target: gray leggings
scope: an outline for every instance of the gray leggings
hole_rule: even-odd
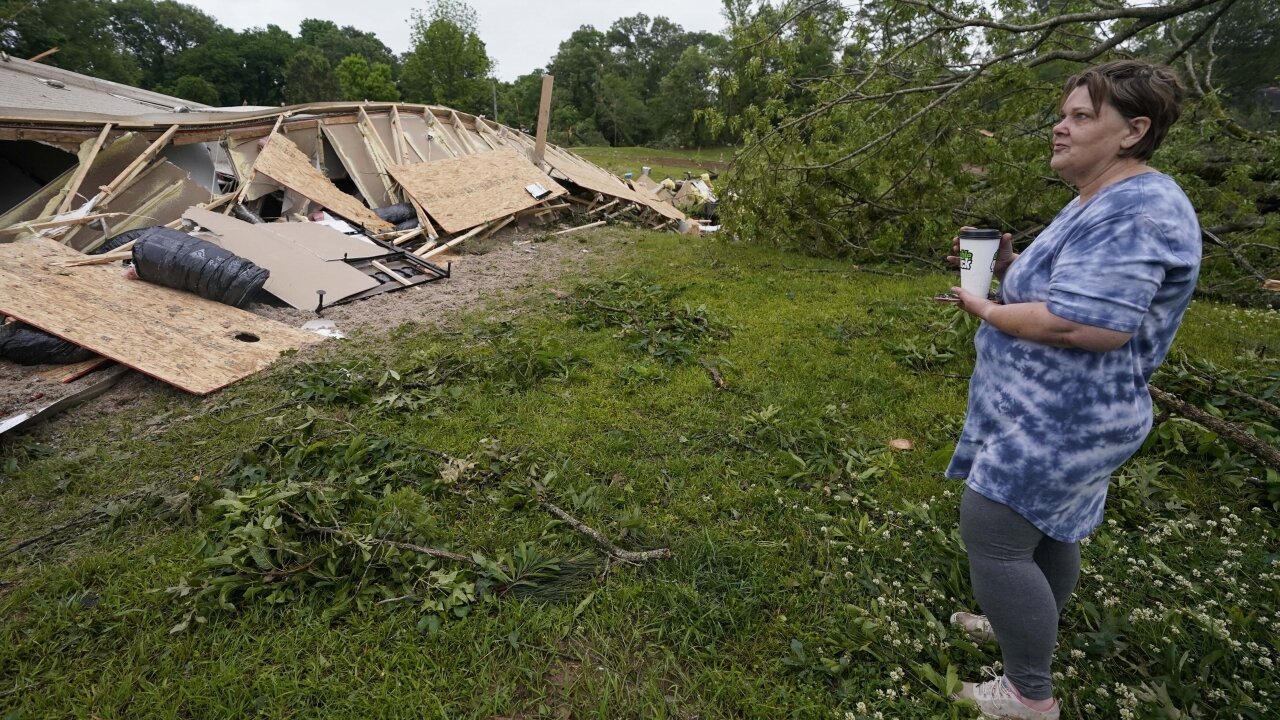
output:
[[[1052,695],[1051,664],[1057,637],[1059,617],[1078,580],[1080,569],[1079,543],[1064,543],[1048,537],[1008,506],[990,500],[967,487],[960,503],[960,531],[968,552],[971,581],[976,599],[989,620],[1001,648],[1005,675],[1024,697],[1035,700],[1049,699]]]

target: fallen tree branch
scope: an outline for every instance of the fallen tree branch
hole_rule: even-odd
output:
[[[1223,390],[1230,395],[1245,401],[1274,418],[1280,419],[1280,407],[1264,399],[1252,395],[1231,384],[1219,384],[1221,379],[1189,364],[1184,364],[1185,369],[1201,379],[1208,382],[1211,391]]]
[[[1203,237],[1212,243],[1224,249],[1232,258],[1235,264],[1240,268],[1256,279],[1264,282],[1267,280],[1267,276],[1255,267],[1237,250],[1228,244],[1209,230],[1202,229],[1202,233]]]
[[[700,358],[699,361],[703,368],[706,369],[716,387],[721,390],[728,390],[727,385],[722,374],[717,367],[704,358]]]
[[[479,569],[484,567],[471,558],[454,552],[413,544],[379,538],[358,536],[340,527],[320,526],[312,523],[291,508],[285,507],[284,512],[306,529],[325,535],[340,537],[358,543],[365,543],[407,550],[420,554],[438,558],[452,560]]]
[[[1164,391],[1153,385],[1148,385],[1150,394],[1157,403],[1171,411],[1195,422],[1231,441],[1271,468],[1280,471],[1280,451],[1256,437],[1237,424],[1216,417]]]
[[[601,533],[581,522],[554,504],[543,499],[539,499],[539,505],[557,518],[564,522],[577,532],[591,540],[603,550],[610,557],[619,561],[637,564],[653,560],[671,557],[672,553],[667,547],[648,551],[629,551],[619,548]]]

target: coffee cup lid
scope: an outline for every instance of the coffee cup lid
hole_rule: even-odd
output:
[[[960,231],[960,237],[964,238],[977,240],[1000,239],[1002,235],[1001,231],[997,229],[979,228],[968,228]]]

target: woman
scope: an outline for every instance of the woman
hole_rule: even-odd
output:
[[[1109,475],[1140,448],[1153,422],[1147,382],[1164,358],[1192,294],[1200,266],[1200,229],[1193,209],[1176,182],[1146,165],[1180,112],[1183,89],[1171,69],[1126,59],[1094,67],[1068,80],[1061,103],[1061,120],[1053,129],[1052,168],[1079,192],[1020,257],[1012,252],[1010,235],[1003,236],[995,270],[1002,279],[1000,304],[953,287],[962,309],[984,320],[975,339],[978,357],[971,383],[965,426],[946,476],[966,479],[959,524],[968,553],[973,591],[986,616],[958,613],[951,618],[974,636],[997,638],[1003,655],[1004,675],[980,684],[966,683],[958,697],[974,701],[987,718],[1059,718],[1050,671],[1059,617],[1076,584],[1080,565],[1079,542],[1101,523]]]

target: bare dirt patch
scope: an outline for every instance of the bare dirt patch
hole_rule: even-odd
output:
[[[455,312],[480,309],[493,300],[514,299],[547,284],[554,288],[561,277],[572,276],[618,259],[633,240],[625,233],[608,227],[545,240],[541,232],[504,231],[480,247],[432,258],[442,264],[452,261],[452,277],[435,282],[325,309],[322,316],[335,322],[342,332],[383,333],[409,322],[431,326],[445,323]],[[50,382],[37,373],[57,366],[22,366],[0,360],[0,418],[37,409],[96,382],[100,374],[95,372],[73,383]],[[86,421],[134,407],[154,397],[170,394],[182,398],[182,392],[134,371],[101,396],[63,414],[52,422]],[[318,317],[314,314],[285,306],[260,303],[249,306],[247,310],[295,327]]]

